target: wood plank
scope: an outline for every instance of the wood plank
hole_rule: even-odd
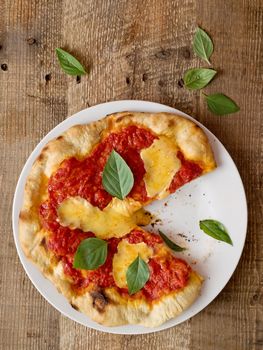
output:
[[[212,57],[212,63],[220,72],[216,80],[205,90],[209,93],[222,92],[233,98],[241,106],[241,113],[226,117],[215,117],[208,112],[205,103],[201,101],[200,110],[201,120],[216,134],[226,147],[235,161],[243,178],[249,206],[249,226],[247,242],[239,265],[231,280],[216,300],[193,320],[191,330],[191,349],[196,349],[196,344],[199,344],[200,349],[215,349],[230,348],[234,350],[245,349],[259,349],[262,344],[262,305],[254,301],[262,291],[260,284],[259,271],[262,271],[262,265],[258,267],[256,261],[262,254],[263,241],[262,232],[258,220],[262,220],[262,189],[260,189],[260,175],[262,171],[262,159],[260,162],[260,151],[262,153],[262,129],[261,114],[262,104],[255,101],[262,101],[262,84],[258,84],[259,75],[262,74],[262,40],[259,34],[262,30],[263,21],[262,2],[256,1],[245,2],[235,1],[222,3],[222,1],[215,0],[199,2],[197,11],[200,25],[211,33],[215,44],[215,52]]]
[[[8,67],[6,71],[0,70],[0,83],[1,145],[1,186],[3,194],[0,203],[1,219],[0,236],[6,238],[2,240],[0,249],[1,255],[0,272],[1,278],[0,301],[0,349],[54,349],[58,347],[59,339],[59,315],[39,294],[26,276],[18,259],[13,241],[11,223],[11,209],[14,190],[18,175],[27,157],[41,138],[60,121],[66,117],[67,107],[65,96],[65,86],[54,66],[54,46],[58,44],[61,27],[61,3],[56,2],[58,14],[55,10],[55,5],[47,1],[43,1],[38,4],[19,0],[11,2],[1,2],[1,37],[0,64],[5,63]],[[44,76],[54,70],[54,80],[46,81]]]
[[[142,335],[121,335],[109,334],[100,332],[80,326],[74,322],[64,317],[62,317],[60,321],[60,329],[61,333],[60,342],[60,349],[65,349],[65,347],[70,350],[80,349],[80,350],[88,348],[91,349],[102,349],[107,348],[111,350],[123,350],[127,349],[131,350],[142,349],[146,349],[171,350],[176,349],[183,350],[189,348],[190,332],[189,322],[186,323],[175,328],[170,328],[169,330],[157,333]]]
[[[163,349],[194,350],[198,349],[215,350],[227,349],[236,350],[260,350],[263,346],[263,284],[262,175],[263,169],[262,158],[263,122],[261,116],[263,104],[263,46],[262,42],[263,4],[261,0],[242,1],[208,0],[180,0],[113,1],[107,0],[51,1],[43,0],[39,2],[16,0],[11,4],[6,0],[0,2],[0,142],[2,146],[0,156],[0,181],[2,197],[0,203],[0,234],[5,237],[0,246],[0,349],[105,349]],[[162,332],[139,336],[126,336],[106,334],[85,328],[62,316],[39,295],[25,274],[18,259],[13,241],[11,225],[11,210],[13,194],[19,173],[26,159],[37,143],[48,131],[68,116],[88,106],[119,99],[142,99],[164,103],[187,112],[203,123],[223,142],[235,161],[244,181],[249,205],[249,228],[247,242],[239,265],[232,279],[212,304],[192,319],[176,327]],[[216,117],[209,113],[199,92],[191,92],[184,89],[179,82],[186,69],[205,64],[192,53],[191,42],[197,24],[205,28],[212,36],[215,46],[212,63],[219,72],[218,77],[206,88],[206,92],[223,92],[237,101],[241,108],[240,113],[225,117]],[[89,70],[89,74],[78,81],[73,77],[66,76],[59,68],[54,51],[55,47],[62,47],[75,54]]]

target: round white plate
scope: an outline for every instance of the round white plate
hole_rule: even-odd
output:
[[[227,151],[217,138],[206,128],[189,116],[173,108],[158,103],[130,100],[119,101],[106,103],[94,106],[79,112],[65,120],[48,133],[37,146],[28,159],[21,173],[15,193],[13,205],[13,230],[16,247],[23,267],[34,285],[46,300],[64,315],[85,326],[106,332],[121,334],[140,334],[163,330],[176,325],[192,317],[208,305],[224,287],[233,273],[241,256],[246,236],[247,220],[247,207],[245,194],[242,182],[236,166]],[[46,143],[59,135],[73,125],[92,122],[102,118],[107,115],[119,111],[172,112],[186,117],[194,121],[205,130],[213,149],[218,166],[216,170],[185,185],[166,200],[155,202],[147,208],[162,221],[153,228],[149,228],[156,232],[158,228],[175,239],[177,243],[189,248],[180,255],[190,263],[205,279],[200,296],[193,305],[178,317],[171,320],[156,328],[149,328],[131,325],[116,327],[105,327],[94,322],[88,317],[72,308],[65,298],[57,291],[53,284],[43,277],[39,270],[26,259],[21,248],[18,237],[18,218],[22,202],[25,181],[33,163]],[[208,218],[219,220],[226,226],[233,241],[233,246],[217,241],[203,233],[199,228],[199,221]]]

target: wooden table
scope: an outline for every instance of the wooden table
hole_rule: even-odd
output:
[[[262,279],[263,267],[262,192],[262,152],[263,66],[263,0],[180,0],[80,1],[65,0],[53,1],[44,0],[36,1],[2,0],[0,4],[0,82],[0,142],[1,147],[0,168],[1,199],[0,292],[0,348],[4,350],[11,349],[84,349],[92,350],[147,349],[254,350],[263,348],[263,308]],[[158,333],[139,336],[125,336],[105,334],[85,328],[64,317],[44,300],[30,282],[19,261],[13,240],[11,224],[12,199],[16,183],[24,162],[40,139],[51,129],[70,115],[85,108],[103,102],[121,99],[140,99],[160,102],[180,109],[194,116],[205,125],[223,142],[235,161],[245,184],[249,210],[248,234],[243,255],[235,273],[225,288],[212,304],[192,319],[174,328]],[[212,64],[219,72],[218,77],[206,88],[206,92],[223,92],[232,97],[241,107],[240,113],[221,117],[215,116],[208,112],[200,92],[191,92],[181,87],[180,79],[187,68],[205,65],[193,54],[191,43],[197,24],[206,29],[211,35],[215,44],[215,51],[212,57]],[[63,47],[76,55],[89,70],[89,74],[78,81],[73,77],[66,76],[59,68],[54,51],[56,47]]]

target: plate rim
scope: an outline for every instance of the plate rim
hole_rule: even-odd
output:
[[[45,300],[64,316],[86,327],[107,333],[116,334],[136,335],[143,334],[152,333],[171,328],[184,322],[196,315],[207,307],[221,292],[234,274],[242,254],[247,234],[248,215],[247,200],[244,185],[236,164],[227,150],[220,140],[205,126],[200,122],[191,116],[175,108],[156,102],[140,100],[130,100],[124,99],[97,104],[79,111],[68,117],[53,128],[38,142],[26,160],[18,178],[13,198],[12,211],[12,229],[17,253],[20,261],[28,277],[33,285]],[[28,175],[28,171],[26,171],[29,166],[37,157],[42,148],[49,142],[50,136],[66,125],[71,124],[59,132],[62,133],[70,127],[74,125],[83,124],[79,122],[74,123],[74,118],[81,118],[81,114],[89,111],[112,106],[116,108],[116,112],[110,112],[106,114],[102,114],[97,120],[103,119],[106,115],[127,110],[116,106],[124,104],[134,106],[126,109],[130,111],[142,111],[155,107],[156,111],[151,113],[157,113],[158,109],[166,109],[168,112],[177,114],[185,117],[191,120],[203,129],[208,135],[212,137],[222,146],[232,162],[236,173],[240,181],[241,188],[244,201],[245,218],[244,223],[245,230],[242,243],[236,263],[232,267],[232,271],[224,284],[219,291],[206,305],[195,312],[189,317],[175,324],[166,324],[167,322],[158,327],[152,328],[143,327],[141,332],[124,331],[122,328],[128,326],[126,325],[112,328],[95,323],[95,325],[88,325],[78,320],[73,316],[65,312],[54,302],[49,299],[41,289],[37,286],[26,265],[29,261],[24,255],[19,240],[19,233],[16,227],[18,223],[18,215],[16,215],[16,209],[18,193],[21,186],[24,188],[23,183],[26,179]],[[143,108],[136,108],[136,105],[141,105]],[[89,121],[84,124],[89,124],[95,121]],[[130,325],[134,327],[139,325]],[[41,275],[42,274],[40,270],[38,270]],[[57,136],[52,136],[52,139]],[[89,320],[93,321],[87,316]]]

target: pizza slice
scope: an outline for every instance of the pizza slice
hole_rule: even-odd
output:
[[[190,269],[187,263],[172,256],[168,249],[164,247],[159,236],[145,232],[140,227],[150,222],[149,213],[145,212],[144,206],[151,202],[165,197],[186,183],[214,169],[215,163],[212,151],[205,134],[195,123],[182,117],[165,113],[152,114],[123,112],[112,115],[94,123],[74,126],[57,138],[46,145],[33,166],[26,184],[23,206],[20,215],[20,242],[25,253],[57,287],[74,306],[102,324],[111,325],[134,323],[155,326],[176,315],[188,306],[197,296],[201,285],[201,277]],[[104,168],[113,149],[123,158],[131,170],[134,178],[132,189],[125,198],[121,199],[115,197],[105,190],[102,179]],[[92,237],[106,241],[108,248],[107,259],[103,265],[93,271],[79,269],[73,266],[74,256],[82,241]],[[133,295],[129,295],[123,278],[127,275],[121,259],[128,251],[139,256],[146,254],[144,259],[150,267],[150,278],[142,289]],[[120,275],[117,274],[116,266],[120,266]],[[158,278],[164,281],[159,283]]]
[[[144,231],[140,228],[132,231],[127,235],[121,238],[112,238],[108,240],[108,256],[106,262],[95,271],[80,270],[79,280],[75,280],[77,292],[73,294],[71,301],[73,307],[91,316],[96,322],[109,326],[116,326],[124,324],[140,324],[149,327],[158,326],[167,320],[176,316],[189,307],[199,294],[202,281],[202,277],[192,270],[190,266],[183,260],[175,257],[165,245],[159,235]],[[130,294],[127,283],[127,270],[138,256],[148,265],[149,273],[149,278],[142,288],[134,294]]]

